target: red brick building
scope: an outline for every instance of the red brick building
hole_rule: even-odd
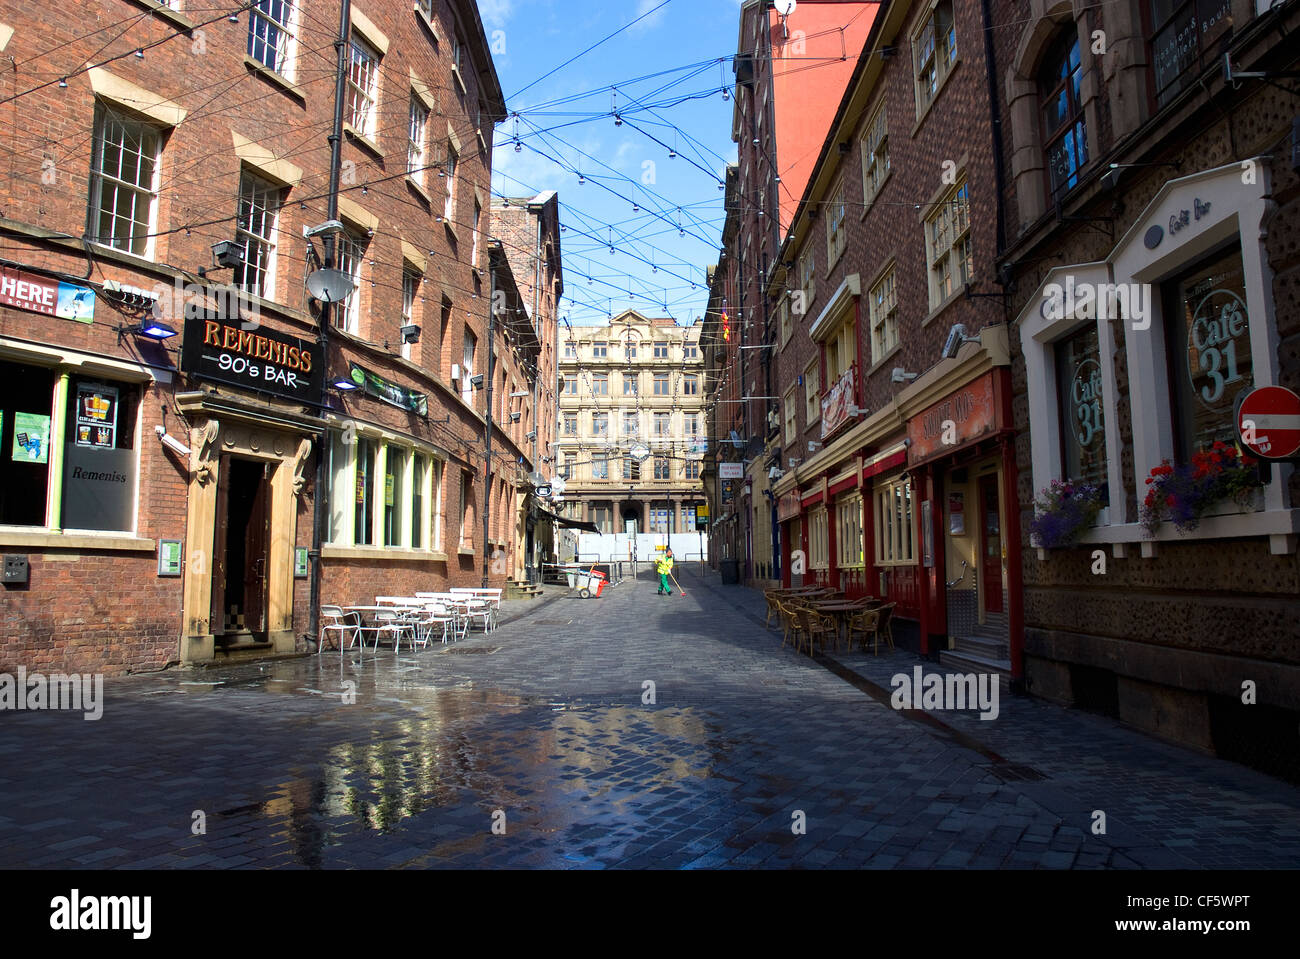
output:
[[[337,224],[327,223],[339,5],[261,0],[233,17],[188,1],[96,0],[62,12],[20,7],[0,13],[0,41],[13,66],[0,81],[7,160],[0,224],[5,239],[0,282],[0,550],[26,561],[5,583],[0,667],[125,670],[306,649],[313,515],[324,508],[321,599],[332,604],[372,601],[375,595],[481,581],[486,553],[514,548],[516,467],[530,464],[531,403],[511,422],[508,394],[532,391],[535,364],[506,335],[488,366],[490,160],[493,126],[506,112],[475,4],[425,0],[404,7],[356,1],[349,24]],[[353,292],[326,312],[306,281],[322,267],[330,244]],[[498,417],[490,481],[482,449],[489,394]],[[315,489],[318,456],[326,456],[327,489]],[[504,583],[507,563],[487,570],[492,582]]]
[[[814,582],[895,602],[895,637],[916,649],[964,665],[1019,674],[1020,621],[1018,504],[1010,400],[1010,359],[997,279],[998,197],[984,39],[988,27],[977,4],[881,4],[774,269],[768,291],[777,328],[776,392],[781,396],[780,450],[770,497],[782,528],[782,582]]]
[[[775,449],[777,427],[772,374],[773,318],[764,290],[775,266],[778,251],[814,169],[815,147],[823,139],[876,14],[877,3],[807,0],[782,17],[766,0],[742,3],[734,65],[736,80],[731,136],[738,146],[738,161],[724,182],[727,217],[719,263],[710,283],[715,289],[701,342],[712,345],[707,368],[719,371],[711,447],[717,456],[748,463],[743,480],[726,481],[706,473],[717,517],[710,536],[711,563],[737,563],[738,579],[768,582],[778,577],[779,529],[764,491],[769,489],[765,455]]]

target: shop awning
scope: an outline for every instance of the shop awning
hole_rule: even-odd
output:
[[[559,526],[563,528],[571,528],[593,533],[600,533],[599,529],[594,523],[577,520],[561,516],[538,506],[538,512],[543,516],[550,518]]]

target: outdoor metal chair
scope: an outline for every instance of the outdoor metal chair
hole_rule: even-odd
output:
[[[354,643],[361,627],[360,615],[354,612],[345,612],[340,606],[324,605],[321,609],[321,623],[318,638],[318,656],[323,650],[325,636],[329,633],[339,633],[338,643],[341,651],[343,637],[350,635]]]

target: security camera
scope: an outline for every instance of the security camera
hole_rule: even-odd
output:
[[[955,324],[951,329],[943,348],[941,356],[945,359],[954,359],[960,350],[962,345],[967,342],[978,342],[980,337],[967,335],[964,324]]]
[[[470,377],[470,382],[474,388],[482,388],[484,379],[483,374],[477,374]]]
[[[536,431],[529,431],[529,432],[525,434],[525,438],[531,440],[536,439],[537,435]]]
[[[418,343],[420,338],[421,329],[418,325],[411,324],[400,327],[401,338],[403,343]]]
[[[918,375],[917,373],[907,373],[903,367],[894,367],[891,373],[891,381],[894,383],[904,383],[916,379]]]
[[[784,475],[784,471],[778,467],[774,466],[769,469],[768,477],[771,482],[779,479]]]
[[[303,227],[303,233],[304,237],[310,239],[322,235],[333,233],[339,233],[343,232],[345,228],[343,222],[336,220],[329,220],[315,227]]]
[[[158,425],[154,428],[156,434],[161,442],[166,446],[182,456],[189,457],[191,453],[190,448],[165,432],[165,427]]]
[[[244,264],[243,245],[235,241],[224,240],[218,242],[211,247],[215,260],[219,267],[226,268],[235,268]]]

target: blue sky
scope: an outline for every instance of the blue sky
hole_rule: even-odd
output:
[[[681,324],[703,315],[707,299],[704,267],[715,262],[724,214],[719,179],[736,152],[730,136],[732,103],[721,92],[733,82],[730,58],[735,51],[739,0],[670,0],[649,16],[540,82],[535,82],[588,47],[658,6],[663,0],[480,0],[478,5],[489,39],[497,45],[496,66],[511,117],[496,129],[493,192],[517,197],[554,189],[560,198],[565,296],[561,311],[573,325],[599,324],[629,307],[651,315],[673,315]],[[624,122],[619,126],[612,115],[616,108]]]

